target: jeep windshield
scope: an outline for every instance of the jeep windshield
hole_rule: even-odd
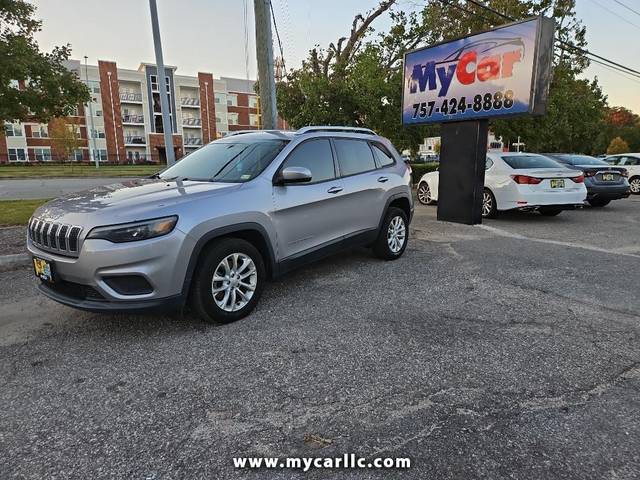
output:
[[[231,182],[245,182],[251,180],[261,173],[287,144],[288,140],[277,139],[248,142],[237,141],[233,140],[221,140],[213,142],[191,153],[183,158],[174,165],[161,172],[158,177],[164,180],[177,180],[175,179],[202,181]]]

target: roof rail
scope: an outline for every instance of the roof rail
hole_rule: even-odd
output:
[[[303,134],[315,132],[344,132],[365,134],[372,135],[377,135],[374,131],[368,128],[359,127],[337,126],[308,126],[299,129],[294,133],[299,134]]]
[[[270,129],[272,130],[256,129],[247,129],[249,130],[245,130],[229,131],[225,136],[225,137],[245,134],[265,132],[267,133],[280,134],[288,132],[286,131],[288,130]]]

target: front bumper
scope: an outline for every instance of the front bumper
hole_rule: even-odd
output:
[[[193,241],[178,229],[174,229],[170,234],[149,240],[116,244],[105,240],[83,240],[78,257],[69,257],[41,250],[28,239],[27,247],[31,255],[47,260],[53,264],[54,272],[54,284],[41,283],[40,290],[48,297],[63,304],[81,309],[95,311],[123,311],[142,310],[179,303],[184,300],[184,282],[189,258],[194,246]],[[131,293],[114,290],[112,278],[122,278],[129,276],[141,277],[152,287],[143,293]]]
[[[176,310],[183,306],[185,302],[185,298],[182,294],[171,297],[133,301],[111,301],[88,298],[80,292],[84,289],[82,285],[78,285],[76,294],[70,292],[64,293],[55,288],[55,284],[51,286],[42,281],[38,288],[45,296],[61,304],[82,310],[94,312],[109,312],[113,313],[122,312],[140,312],[154,310]]]

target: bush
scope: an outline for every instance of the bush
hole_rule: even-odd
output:
[[[412,180],[414,184],[417,184],[422,176],[426,173],[434,171],[439,167],[439,163],[431,162],[433,163],[411,163],[412,175]]]

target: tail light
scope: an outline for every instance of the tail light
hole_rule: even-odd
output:
[[[525,175],[512,175],[513,180],[518,184],[528,184],[533,185],[542,183],[542,179]]]
[[[572,177],[571,180],[575,183],[583,183],[585,178],[585,175],[580,175],[576,177]]]

